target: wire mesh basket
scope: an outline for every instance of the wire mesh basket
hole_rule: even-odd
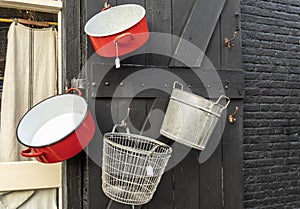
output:
[[[116,125],[113,129],[111,133],[106,133],[104,136],[102,178],[102,187],[104,192],[109,198],[118,202],[130,205],[141,205],[150,201],[159,183],[172,152],[171,147],[163,143],[153,139],[139,135],[130,134],[128,128],[126,128],[127,133],[115,133],[115,128],[119,125]]]

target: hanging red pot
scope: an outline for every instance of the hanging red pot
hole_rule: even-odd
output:
[[[81,91],[78,89],[72,88],[67,91],[67,93],[73,90],[79,91],[79,95],[73,94],[67,94],[57,95],[46,99],[36,105],[27,112],[20,121],[17,127],[17,137],[20,143],[30,148],[21,151],[21,155],[25,157],[34,157],[39,161],[45,163],[54,163],[66,160],[74,156],[84,149],[90,143],[95,131],[95,123],[86,101],[81,95]]]
[[[89,38],[97,54],[104,57],[116,57],[127,54],[137,49],[147,42],[149,35],[149,31],[145,15],[145,10],[142,6],[134,4],[125,4],[105,9],[94,16],[86,23],[85,27],[85,31]]]

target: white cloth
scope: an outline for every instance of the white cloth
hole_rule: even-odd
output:
[[[0,208],[1,209],[53,209],[57,209],[56,202],[56,190],[54,189],[48,190],[50,189],[40,189],[42,190],[30,191],[26,191],[10,192],[6,194],[1,195]]]
[[[16,127],[22,116],[35,104],[44,99],[57,93],[57,57],[56,53],[57,45],[57,32],[51,28],[41,29],[33,29],[23,25],[11,23],[8,34],[8,41],[5,70],[1,103],[0,162],[7,162],[25,160],[29,160],[20,156],[20,151],[25,148],[16,140]],[[0,209],[14,209],[18,207],[20,209],[33,209],[44,208],[51,209],[56,207],[51,200],[56,198],[56,193],[55,189],[46,190],[14,192],[0,194]]]

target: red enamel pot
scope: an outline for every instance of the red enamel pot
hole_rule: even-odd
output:
[[[20,143],[28,147],[28,149],[22,151],[21,155],[25,157],[34,157],[39,161],[43,163],[54,163],[63,161],[73,157],[85,148],[93,138],[95,131],[95,123],[86,101],[81,95],[81,90],[72,88],[67,91],[67,93],[74,90],[79,91],[79,95],[73,94],[63,94],[54,96],[46,99],[34,106],[26,113],[20,121],[17,127],[17,137]]]
[[[142,6],[135,4],[125,4],[106,9],[102,11],[94,16],[86,23],[85,28],[85,32],[89,37],[94,49],[98,55],[105,57],[116,57],[127,54],[139,48],[146,43],[149,38],[149,31],[145,15],[145,10]]]

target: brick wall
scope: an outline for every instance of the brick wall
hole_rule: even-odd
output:
[[[244,141],[244,208],[250,208],[278,209],[283,208],[300,208],[300,0],[241,0],[243,59],[243,68],[245,72],[245,84]]]

